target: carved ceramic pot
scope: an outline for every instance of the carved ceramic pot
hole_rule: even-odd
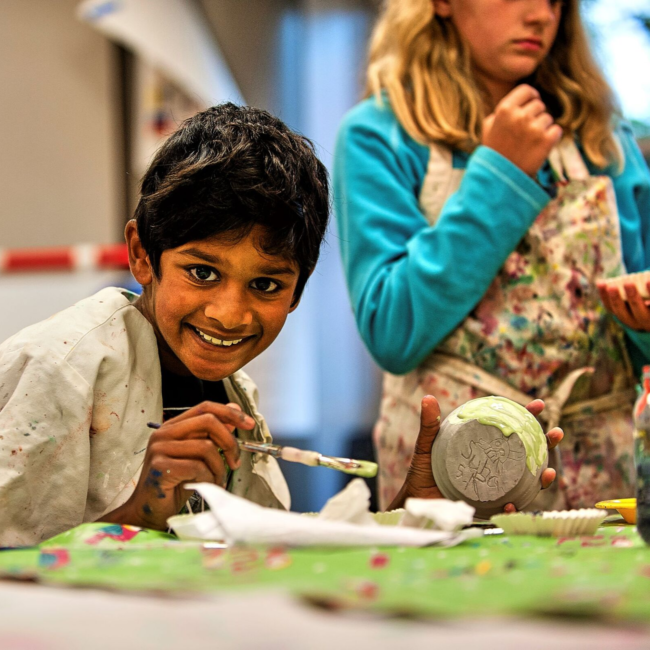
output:
[[[472,400],[454,410],[442,424],[433,446],[432,467],[437,486],[447,499],[465,501],[476,509],[476,518],[486,519],[502,511],[506,503],[513,503],[519,511],[530,504],[541,489],[540,477],[548,464],[548,452],[546,438],[540,424],[525,408],[508,399],[497,397],[485,397]]]

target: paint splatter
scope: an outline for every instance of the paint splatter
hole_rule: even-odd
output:
[[[39,567],[50,569],[58,569],[67,566],[70,561],[69,551],[65,549],[49,549],[45,551],[41,551],[38,561]]]
[[[265,561],[265,566],[271,570],[278,570],[286,568],[292,564],[292,558],[286,551],[284,548],[269,548]]]
[[[380,591],[379,585],[373,582],[362,580],[352,585],[352,588],[361,601],[374,601],[379,597]]]
[[[162,488],[160,484],[160,478],[162,475],[162,471],[154,469],[150,469],[149,473],[145,481],[145,486],[152,489],[156,490],[156,496],[160,499],[166,498],[166,494]]]
[[[231,572],[234,574],[246,573],[256,569],[259,561],[259,557],[256,550],[244,548],[235,548],[230,552],[231,556]]]
[[[96,534],[86,540],[86,544],[95,545],[105,539],[109,539],[121,542],[127,542],[133,539],[140,531],[140,529],[132,526],[116,524],[111,524],[105,526]]]
[[[390,564],[390,558],[387,554],[381,553],[379,554],[374,554],[370,559],[370,567],[374,569],[384,569]]]
[[[204,568],[212,570],[217,570],[225,568],[227,564],[228,555],[226,549],[203,548],[201,549],[202,555],[202,563]]]
[[[475,573],[480,576],[487,574],[491,569],[492,565],[489,561],[485,560],[478,563],[475,568]]]

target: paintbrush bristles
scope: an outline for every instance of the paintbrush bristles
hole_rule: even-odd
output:
[[[295,462],[311,466],[318,466],[319,462],[320,454],[317,452],[302,450],[295,448],[286,446],[282,448],[281,454],[281,458],[286,461]]]

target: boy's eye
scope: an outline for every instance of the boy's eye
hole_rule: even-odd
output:
[[[216,273],[211,267],[203,266],[198,266],[190,269],[191,275],[196,279],[202,282],[211,282],[219,278]]]
[[[272,293],[278,290],[280,285],[276,282],[268,278],[259,278],[252,281],[251,284],[252,287],[257,290],[266,293]]]

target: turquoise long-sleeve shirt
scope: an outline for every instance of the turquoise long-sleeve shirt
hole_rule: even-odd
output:
[[[549,183],[548,171],[542,169],[536,182],[507,159],[488,147],[480,146],[470,155],[454,150],[453,167],[466,169],[459,189],[447,199],[436,224],[430,227],[417,202],[427,170],[430,149],[411,138],[398,122],[388,103],[371,98],[359,104],[347,114],[340,128],[334,158],[334,198],[344,270],[359,331],[372,356],[384,370],[401,375],[417,367],[473,310],[510,254],[551,198],[542,186]],[[620,219],[624,263],[629,273],[650,269],[650,173],[628,125],[623,123],[616,130],[624,151],[625,168],[600,170],[588,165],[591,173],[608,174],[613,180]],[[626,330],[628,346],[636,370],[650,359],[650,334]]]

